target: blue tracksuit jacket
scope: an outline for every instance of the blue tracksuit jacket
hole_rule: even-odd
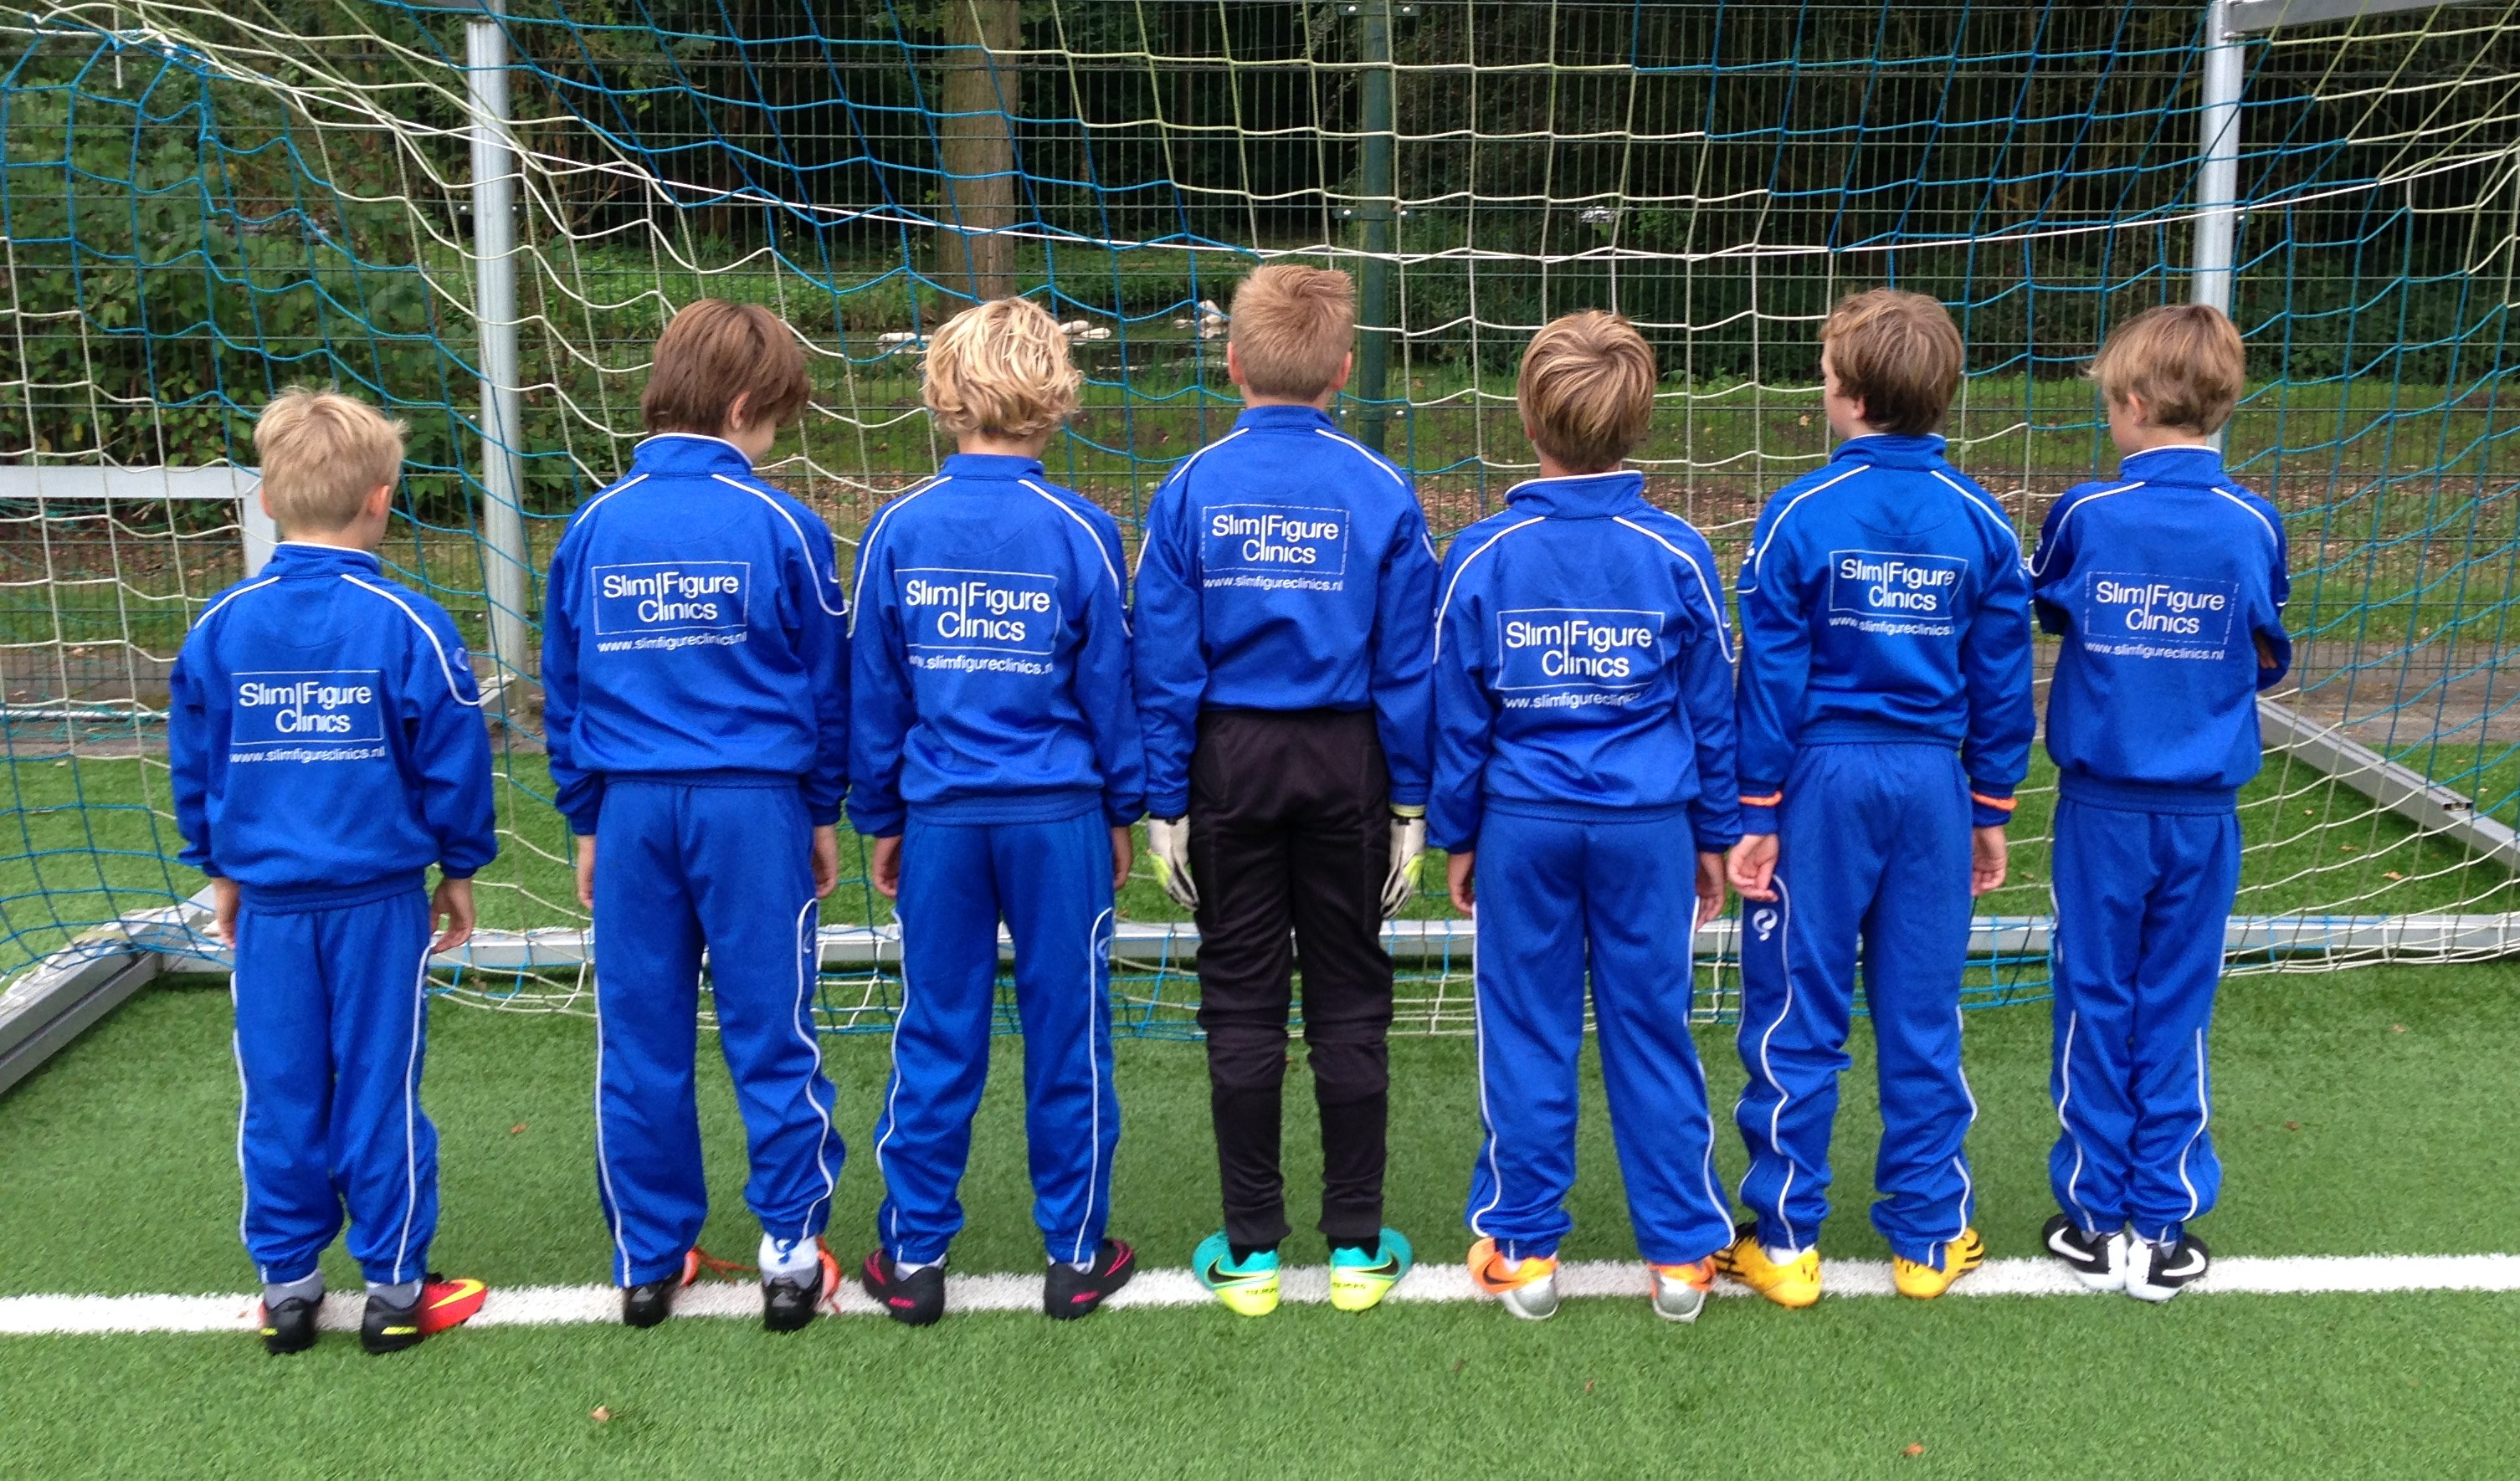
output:
[[[2061,771],[2054,833],[2053,1040],[2051,1090],[2061,1128],[2049,1159],[2057,1204],[2085,1229],[2167,1242],[2217,1200],[2221,1170],[2212,1140],[2207,1035],[2241,859],[2235,794],[2262,764],[2256,694],[2281,681],[2291,658],[2281,611],[2289,592],[2282,525],[2272,506],[2229,478],[2213,449],[2170,446],[2128,456],[2118,478],[2077,486],[2050,509],[2032,569],[2041,623],[2063,638],[2050,694],[2048,744]]]
[[[1476,990],[1482,1146],[1474,1165],[1465,1222],[1510,1258],[1552,1255],[1572,1222],[1563,1205],[1574,1179],[1577,1074],[1589,979],[1617,1147],[1639,1250],[1654,1263],[1693,1263],[1728,1242],[1731,1213],[1715,1176],[1705,1082],[1690,1035],[1693,866],[1671,836],[1684,814],[1696,850],[1721,851],[1738,839],[1732,774],[1732,654],[1711,550],[1692,526],[1644,503],[1641,473],[1617,472],[1526,482],[1509,491],[1507,509],[1458,535],[1444,564],[1435,669],[1437,735],[1428,834],[1440,847],[1477,850]]]
[[[1810,1247],[1827,1211],[1828,1152],[1860,956],[1877,1048],[1883,1131],[1872,1221],[1899,1256],[1938,1267],[1971,1221],[1974,1197],[1963,1145],[1976,1107],[1961,1071],[1959,1003],[1971,920],[1969,828],[2006,822],[2034,731],[2028,585],[2012,524],[1991,497],[1945,463],[1941,437],[1871,435],[1843,442],[1829,465],[1782,488],[1762,511],[1738,588],[1742,615],[1741,745],[1745,830],[1780,834],[1775,901],[1743,904],[1741,1023],[1736,1042],[1748,1078],[1734,1116],[1751,1157],[1740,1190],[1768,1246]]]
[[[808,507],[757,479],[742,451],[715,437],[671,432],[640,443],[629,474],[576,511],[555,553],[545,599],[544,679],[550,765],[561,809],[579,835],[595,833],[606,781],[620,776],[677,778],[725,774],[795,780],[814,826],[836,824],[847,780],[845,606],[831,530]]]
[[[1614,471],[1578,477],[1525,481],[1508,492],[1507,509],[1466,528],[1453,540],[1441,574],[1435,660],[1435,756],[1428,816],[1429,843],[1451,851],[1474,847],[1489,810],[1572,820],[1687,815],[1698,850],[1728,849],[1740,833],[1732,772],[1732,655],[1711,551],[1692,526],[1644,503],[1642,473]]]
[[[899,833],[907,809],[966,822],[1051,821],[1100,809],[1111,827],[1125,826],[1144,814],[1145,767],[1131,689],[1130,636],[1117,525],[1105,513],[1047,479],[1037,459],[961,453],[947,459],[938,476],[886,506],[870,526],[859,555],[852,630],[854,787],[849,816],[862,835]]]
[[[349,1250],[371,1281],[397,1284],[425,1275],[437,1217],[436,1132],[420,1108],[430,920],[422,872],[434,862],[447,877],[469,877],[496,855],[489,748],[468,657],[452,621],[433,602],[385,578],[373,554],[283,542],[262,574],[218,596],[189,634],[171,676],[170,772],[186,863],[240,886],[234,977],[235,1046],[243,1087],[238,1151],[246,1189],[242,1235],[266,1283],[303,1279],[349,1216]]]
[[[1436,561],[1422,512],[1406,477],[1309,406],[1263,406],[1244,410],[1232,432],[1180,464],[1149,503],[1136,589],[1137,696],[1146,749],[1148,806],[1157,818],[1186,814],[1197,713],[1204,706],[1274,711],[1373,709],[1396,805],[1423,805],[1428,766],[1428,664]]]
[[[793,1242],[821,1234],[845,1150],[830,1124],[832,1091],[821,1067],[813,1011],[817,911],[808,860],[811,829],[836,823],[845,785],[847,693],[844,603],[831,531],[809,508],[756,479],[742,451],[716,437],[674,433],[641,442],[628,476],[580,507],[556,550],[546,595],[544,671],[551,772],[573,831],[596,838],[597,1186],[610,1232],[614,1281],[640,1284],[678,1274],[705,1220],[707,1203],[695,1097],[695,1018],[703,955],[751,1159],[745,1201],[772,1238]]]

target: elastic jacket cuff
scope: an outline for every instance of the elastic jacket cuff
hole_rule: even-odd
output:
[[[898,805],[884,808],[853,807],[849,809],[849,820],[854,831],[865,837],[887,837],[900,834],[904,829],[906,809]]]
[[[1740,833],[1727,834],[1696,833],[1693,839],[1697,853],[1728,853],[1740,839]]]
[[[2005,827],[2011,820],[2017,801],[2009,787],[1997,787],[1973,782],[1970,785],[1970,799],[1973,828]]]
[[[1389,811],[1394,817],[1415,820],[1422,820],[1427,813],[1424,804],[1406,804],[1395,801],[1389,804]]]
[[[1189,791],[1185,789],[1176,793],[1149,794],[1148,801],[1148,815],[1153,817],[1167,819],[1176,819],[1187,816],[1191,800]]]
[[[1782,799],[1782,784],[1743,781],[1738,798],[1741,830],[1744,835],[1773,834],[1778,831],[1777,813]]]

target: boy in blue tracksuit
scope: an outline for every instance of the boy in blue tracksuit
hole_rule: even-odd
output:
[[[803,355],[791,332],[765,308],[700,299],[678,312],[659,340],[641,409],[652,435],[638,446],[629,474],[576,511],[554,555],[546,598],[543,662],[549,757],[559,806],[576,835],[579,898],[593,911],[596,964],[598,1183],[627,1324],[650,1327],[668,1316],[676,1290],[696,1278],[706,1200],[695,1092],[698,980],[705,949],[720,1039],[748,1137],[747,1203],[760,1222],[765,1326],[782,1332],[805,1325],[838,1279],[822,1238],[843,1154],[816,1038],[817,906],[837,878],[835,829],[845,788],[845,607],[831,531],[809,508],[756,478],[751,467],[808,399]]]
[[[2210,1255],[2187,1225],[2214,1206],[2221,1176],[2211,1138],[2207,1034],[2241,861],[2235,794],[2262,764],[2256,695],[2284,678],[2291,656],[2281,612],[2289,592],[2282,522],[2273,507],[2228,475],[2213,443],[2243,388],[2243,343],[2229,320],[2210,306],[2182,305],[2148,310],[2110,336],[2092,367],[2123,460],[2119,477],[2076,486],[2048,511],[2032,572],[2041,625],[2063,638],[2050,692],[2047,742],[2060,774],[2054,831],[2054,1053],[2050,1085],[2062,1130],[2049,1162],[2060,1213],[2047,1224],[2046,1243],[2087,1285],[2164,1302],[2205,1272]]]
[[[1999,504],[1945,462],[1939,427],[1964,366],[1960,337],[1941,304],[1923,295],[1883,290],[1850,296],[1822,327],[1825,416],[1841,442],[1829,465],[1785,486],[1762,509],[1738,584],[1743,656],[1738,700],[1743,838],[1729,867],[1744,898],[1739,1051],[1749,1077],[1735,1118],[1751,1156],[1739,1196],[1756,1214],[1725,1255],[1726,1270],[1780,1305],[1806,1307],[1820,1297],[1819,1232],[1827,1208],[1828,1151],[1859,958],[1876,1045],[1883,1129],[1871,1221],[1891,1245],[1896,1288],[1928,1299],[1983,1261],[1963,1143],[1976,1108],[1961,1070],[1959,1005],[1973,896],[2000,886],[2004,873],[2004,833],[2035,728],[2027,586],[2015,532]]]
[[[1280,1300],[1278,1245],[1288,1234],[1280,1162],[1282,1100],[1294,959],[1303,961],[1303,1023],[1320,1118],[1324,1164],[1321,1229],[1331,1246],[1331,1302],[1342,1311],[1372,1308],[1408,1271],[1410,1243],[1382,1223],[1393,973],[1378,929],[1413,895],[1423,849],[1428,740],[1427,669],[1436,562],[1422,512],[1407,479],[1387,462],[1339,432],[1325,410],[1347,377],[1356,306],[1346,274],[1282,263],[1254,271],[1235,295],[1227,367],[1249,404],[1231,433],[1181,464],[1150,501],[1137,580],[1136,685],[1147,754],[1150,852],[1159,881],[1198,920],[1200,993],[1225,1222],[1192,1255],[1193,1275],[1238,1314],[1267,1315]]]
[[[264,505],[286,535],[261,572],[214,598],[187,638],[170,677],[170,774],[184,863],[210,876],[216,905],[212,932],[234,948],[235,1049],[243,1090],[237,1149],[246,1191],[240,1230],[263,1283],[261,1337],[275,1355],[310,1347],[325,1284],[317,1259],[349,1218],[349,1250],[367,1279],[361,1341],[370,1353],[397,1351],[469,1318],[483,1304],[481,1281],[446,1279],[428,1271],[437,1217],[436,1132],[420,1105],[429,955],[462,945],[474,923],[471,876],[496,856],[489,747],[463,640],[437,604],[384,577],[379,557],[400,472],[403,428],[361,401],[330,392],[290,391],[266,407],[255,428]],[[442,875],[432,900],[424,874],[434,863]]]
[[[1545,1319],[1556,1310],[1556,1248],[1572,1223],[1563,1206],[1574,1173],[1577,1075],[1588,966],[1613,1131],[1638,1244],[1649,1266],[1652,1308],[1669,1321],[1694,1321],[1713,1280],[1713,1256],[1731,1237],[1730,1210],[1715,1174],[1706,1085],[1689,1031],[1693,933],[1723,908],[1723,853],[1736,841],[1732,656],[1712,553],[1694,527],[1645,503],[1642,476],[1618,466],[1648,426],[1657,372],[1651,349],[1623,318],[1588,311],[1547,325],[1525,354],[1518,390],[1524,426],[1540,454],[1543,476],[1512,488],[1507,509],[1462,531],[1445,558],[1435,657],[1436,742],[1428,835],[1450,854],[1453,904],[1475,919],[1478,1074],[1484,1141],[1474,1166],[1467,1214],[1472,1280],[1518,1318]]]
[[[947,1249],[964,1221],[957,1195],[988,1065],[1002,918],[1012,938],[1035,1213],[1049,1260],[1043,1304],[1053,1319],[1085,1317],[1135,1273],[1131,1246],[1105,1235],[1118,1119],[1107,1016],[1114,894],[1130,868],[1129,827],[1143,812],[1143,759],[1131,695],[1129,636],[1118,527],[1106,514],[1045,478],[1039,454],[1076,403],[1081,381],[1056,321],[1030,301],[1009,297],[958,313],[931,339],[923,367],[926,405],[961,447],[934,478],[887,505],[867,529],[853,585],[853,825],[870,839],[873,884],[897,902],[904,977],[890,1077],[872,1145],[886,1189],[861,1283],[894,1320],[924,1326],[942,1315]]]

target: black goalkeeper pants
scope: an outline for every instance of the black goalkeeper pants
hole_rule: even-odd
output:
[[[1381,1229],[1388,1096],[1387,1033],[1393,1012],[1393,968],[1380,941],[1380,904],[1390,849],[1385,762],[1372,712],[1211,710],[1203,711],[1192,766],[1191,861],[1198,895],[1200,1024],[1206,1036],[1226,1234],[1237,1245],[1273,1246],[1289,1234],[1279,1153],[1292,977],[1301,963],[1303,1026],[1325,1145],[1322,1231],[1333,1244],[1373,1245]]]

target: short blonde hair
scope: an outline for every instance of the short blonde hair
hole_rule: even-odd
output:
[[[1525,426],[1534,444],[1555,461],[1578,472],[1613,470],[1643,437],[1652,414],[1658,367],[1651,347],[1626,318],[1595,309],[1559,317],[1536,334],[1523,358],[1517,381],[1517,397]]]
[[[1056,429],[1079,407],[1083,376],[1072,362],[1065,337],[1052,315],[1028,298],[1009,297],[979,303],[953,316],[930,338],[922,370],[922,398],[937,426],[957,436],[978,433],[1021,438]]]
[[[363,401],[335,391],[292,387],[267,403],[256,423],[252,438],[260,465],[260,491],[274,519],[286,533],[340,530],[357,518],[370,492],[399,480],[407,426]]]
[[[1957,392],[1966,360],[1961,337],[1944,305],[1927,294],[1878,288],[1847,296],[1826,318],[1821,336],[1832,371],[1845,394],[1864,402],[1864,421],[1878,431],[1918,436],[1939,430]]]
[[[2089,372],[2109,403],[2123,406],[2130,396],[2141,399],[2147,424],[2210,435],[2224,427],[2245,388],[2245,351],[2238,330],[2223,312],[2206,304],[2162,305],[2142,312],[2107,336]]]
[[[1321,396],[1337,381],[1350,353],[1356,326],[1356,299],[1353,282],[1345,272],[1275,263],[1252,272],[1235,291],[1229,324],[1229,340],[1248,388],[1262,395],[1309,400]]]

